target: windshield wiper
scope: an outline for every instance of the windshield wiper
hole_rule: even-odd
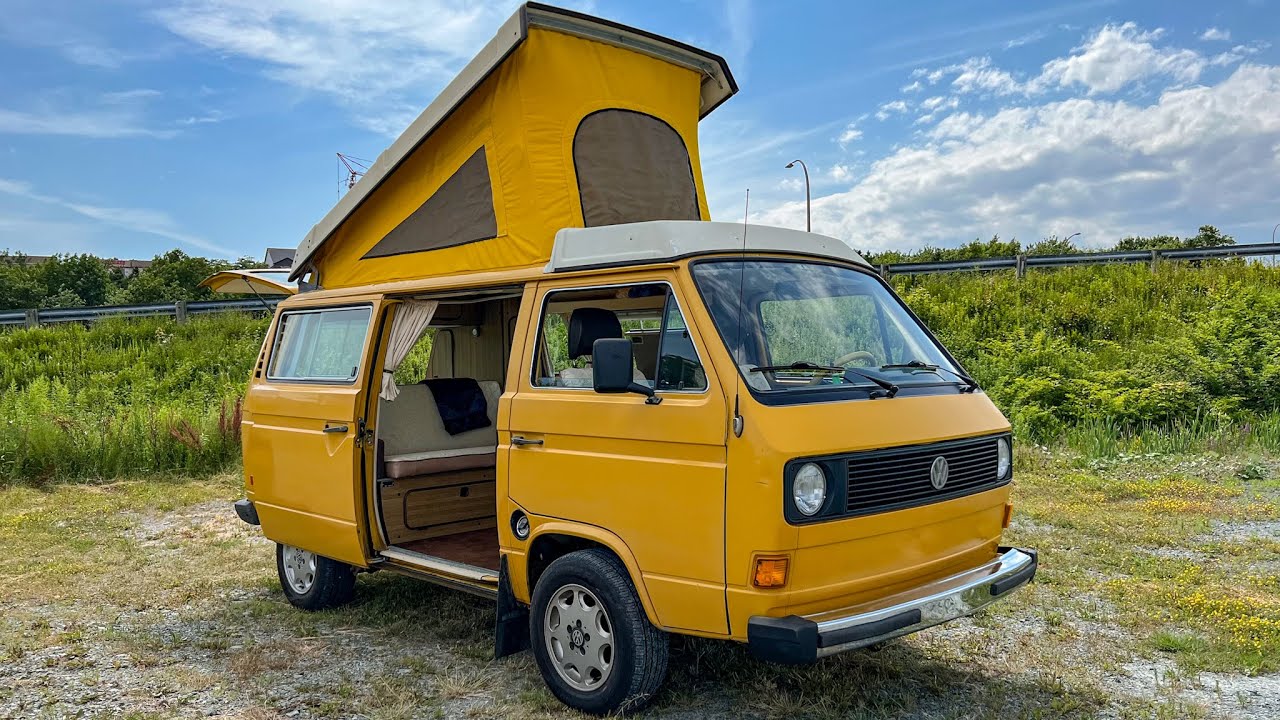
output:
[[[888,398],[892,398],[899,392],[899,386],[891,382],[862,372],[852,368],[844,368],[843,372],[847,380],[849,373],[865,379],[873,383],[879,387],[884,391],[884,396]]]
[[[881,370],[894,369],[913,369],[934,372],[943,371],[951,374],[957,378],[966,386],[962,391],[965,392],[973,392],[979,388],[978,383],[971,377],[965,374],[934,364],[925,363],[919,360],[912,360],[906,363],[887,364],[881,366]]]
[[[798,370],[821,371],[839,373],[847,380],[850,373],[869,381],[883,391],[883,397],[892,398],[898,393],[899,387],[891,382],[869,375],[860,372],[851,368],[822,365],[806,361],[798,361],[787,365],[769,366],[754,366],[749,369],[750,372],[766,372],[782,370]],[[872,392],[871,397],[877,398],[882,396]]]

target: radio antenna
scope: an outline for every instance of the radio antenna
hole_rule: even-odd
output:
[[[733,362],[737,367],[732,428],[735,436],[740,437],[744,428],[744,420],[740,413],[740,394],[742,379],[742,330],[745,314],[745,268],[747,252],[747,240],[749,209],[749,188],[747,188],[745,195],[741,253],[739,268],[738,306],[737,311],[736,334],[733,352]]]

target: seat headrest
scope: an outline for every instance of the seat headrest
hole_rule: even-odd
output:
[[[568,335],[568,347],[570,359],[591,355],[595,340],[605,338],[620,338],[624,337],[619,320],[614,312],[606,309],[589,307],[573,309],[570,317]]]

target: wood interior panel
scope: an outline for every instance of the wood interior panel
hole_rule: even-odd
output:
[[[402,545],[406,542],[496,527],[496,470],[487,468],[397,479],[380,487],[384,523],[389,544]]]
[[[410,541],[399,544],[402,548],[427,555],[453,561],[496,572],[499,566],[500,554],[496,529],[488,529],[457,533],[442,537]]]

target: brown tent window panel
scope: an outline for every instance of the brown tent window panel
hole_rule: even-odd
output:
[[[667,123],[651,115],[620,109],[608,109],[589,114],[579,125],[574,138],[573,153],[585,227],[657,220],[700,220],[696,189],[688,151],[679,133]]]
[[[481,147],[420,206],[365,254],[362,259],[385,257],[451,247],[496,237],[497,231],[492,189],[484,146]]]

